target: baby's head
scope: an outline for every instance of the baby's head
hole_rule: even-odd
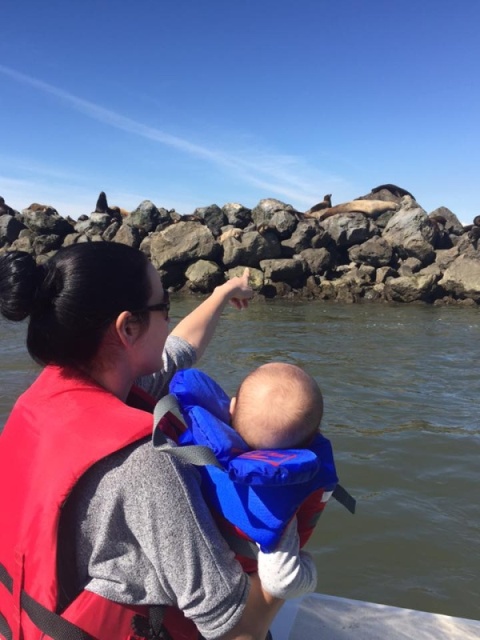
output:
[[[252,449],[293,448],[300,448],[308,445],[319,428],[323,413],[323,401],[321,391],[313,378],[297,366],[281,363],[270,363],[259,367],[244,379],[237,393],[237,397],[232,399],[231,408],[232,426]]]

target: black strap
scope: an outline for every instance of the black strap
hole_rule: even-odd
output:
[[[337,484],[332,494],[332,498],[333,497],[341,504],[351,513],[354,514],[356,507],[356,501],[346,489],[341,485]]]
[[[31,620],[40,631],[55,640],[93,640],[93,637],[88,634],[77,626],[48,609],[30,596],[23,589],[21,592],[21,607],[27,614]],[[3,565],[0,562],[0,581],[7,589],[11,593],[13,593],[13,579]],[[9,640],[11,639],[11,631],[6,620],[2,617],[0,620],[0,631]],[[10,631],[10,635],[3,633],[2,628],[6,624],[6,631]]]
[[[13,636],[12,630],[11,629],[7,621],[1,613],[0,614],[0,635],[4,636],[6,640],[12,640]]]
[[[5,567],[0,562],[0,583],[4,585],[11,594],[13,593],[13,580],[9,573],[7,571]]]

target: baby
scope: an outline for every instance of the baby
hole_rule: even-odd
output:
[[[303,448],[309,445],[318,432],[323,414],[323,399],[319,386],[311,376],[297,366],[283,363],[269,363],[259,367],[245,377],[239,388],[236,397],[232,398],[230,405],[231,425],[252,449],[288,449]]]

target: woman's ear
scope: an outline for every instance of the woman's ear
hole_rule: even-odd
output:
[[[120,341],[126,347],[131,347],[138,336],[138,323],[134,322],[131,312],[127,311],[123,311],[118,316],[115,322],[115,330]]]

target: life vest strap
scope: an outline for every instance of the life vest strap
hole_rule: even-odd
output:
[[[92,640],[94,638],[77,626],[45,607],[22,590],[21,593],[21,604],[22,608],[27,614],[33,623],[40,631],[54,640]],[[0,581],[7,589],[11,594],[13,591],[13,579],[4,566],[0,562]],[[12,637],[10,628],[6,620],[0,615],[0,631],[8,640]],[[2,629],[5,626],[6,634]]]
[[[11,629],[7,621],[1,613],[0,614],[0,635],[4,636],[6,640],[12,640],[13,636],[12,630]]]
[[[171,413],[185,425],[178,403],[174,395],[169,394],[158,401],[155,407],[153,417],[153,430],[152,441],[153,445],[157,450],[164,451],[185,462],[198,466],[212,465],[218,468],[223,469],[212,450],[209,447],[200,445],[189,445],[182,447],[173,446],[161,431],[160,424],[161,420],[167,413]]]
[[[350,493],[341,485],[337,484],[332,494],[332,496],[341,504],[351,513],[354,514],[356,507],[356,501]]]

